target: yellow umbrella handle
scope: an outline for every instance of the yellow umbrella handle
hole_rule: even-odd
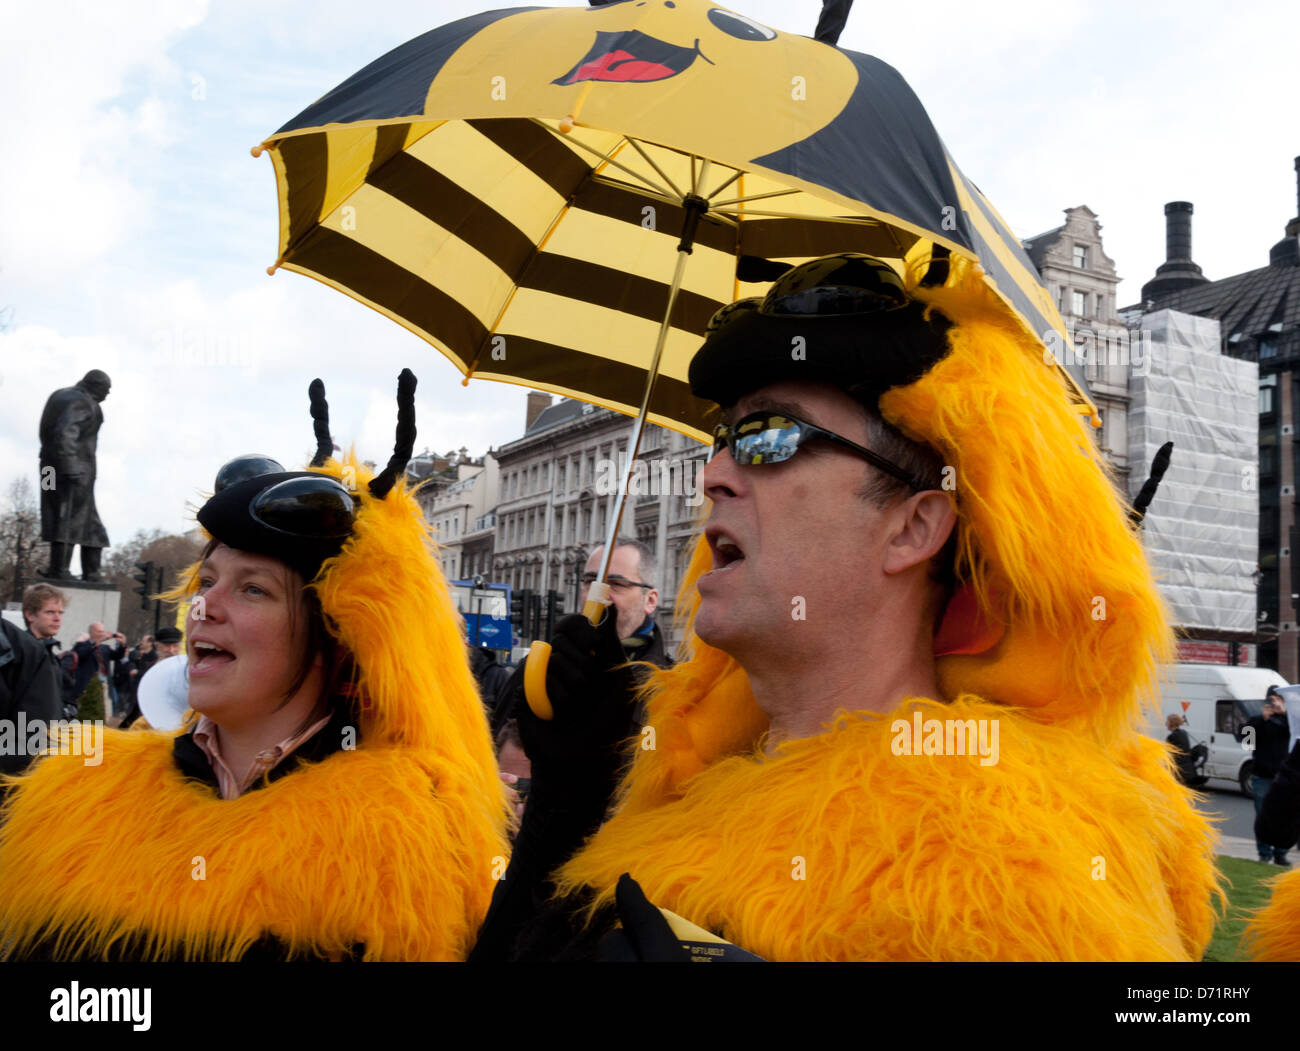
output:
[[[554,710],[546,691],[546,674],[552,648],[548,642],[535,641],[529,649],[524,675],[524,692],[529,707],[538,718],[544,721],[553,721]],[[594,627],[601,623],[611,602],[609,585],[603,581],[596,581],[590,586],[588,599],[584,607],[583,614]]]

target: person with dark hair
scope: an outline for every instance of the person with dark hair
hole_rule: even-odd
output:
[[[74,670],[78,661],[74,651],[60,652],[59,635],[66,606],[66,597],[63,591],[47,583],[37,583],[27,587],[23,592],[22,609],[29,633],[41,643],[54,670],[63,711],[67,715],[75,714],[76,699]]]
[[[543,684],[519,710],[519,731],[532,764],[530,796],[511,861],[471,959],[761,959],[785,961],[960,960],[1200,960],[1213,932],[1213,831],[1169,769],[1166,746],[1139,732],[1140,697],[1173,643],[1154,578],[1102,459],[1045,348],[964,258],[915,258],[905,277],[886,261],[845,252],[789,268],[764,295],[719,309],[689,367],[690,392],[719,406],[713,454],[700,479],[711,504],[676,606],[692,611],[685,661],[650,677],[644,729],[635,735],[632,689],[614,618],[567,617],[557,626]]]
[[[1242,734],[1253,748],[1253,761],[1251,782],[1257,822],[1278,771],[1286,759],[1290,734],[1283,697],[1274,687],[1267,691],[1262,713],[1245,721]],[[1257,832],[1256,840],[1258,858],[1261,863],[1273,863],[1281,867],[1289,867],[1288,850],[1260,837]]]
[[[402,372],[397,450],[381,474],[332,459],[323,386],[311,385],[319,452],[307,471],[289,472],[265,456],[240,457],[223,467],[197,518],[211,539],[172,597],[186,598],[190,721],[177,733],[109,730],[102,751],[113,760],[92,771],[60,754],[40,761],[15,785],[0,833],[0,925],[5,955],[12,959],[256,960],[261,959],[444,961],[463,959],[490,900],[493,868],[506,854],[506,801],[451,595],[431,553],[432,538],[403,476],[414,438],[414,376]],[[85,837],[111,813],[113,835]]]
[[[174,627],[164,627],[155,635],[146,635],[136,649],[131,652],[129,664],[131,674],[129,698],[119,728],[128,729],[140,718],[139,691],[142,678],[157,662],[178,655],[182,639],[182,633]]]
[[[0,774],[16,774],[26,768],[35,757],[26,750],[29,738],[25,726],[34,722],[47,724],[58,719],[62,708],[56,671],[41,643],[28,632],[24,632],[6,619],[0,618],[0,743]]]

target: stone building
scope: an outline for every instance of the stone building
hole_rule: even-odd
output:
[[[552,403],[551,395],[529,392],[524,436],[497,449],[500,477],[491,580],[541,593],[558,592],[568,611],[576,610],[582,570],[590,553],[604,542],[633,426],[631,418],[570,398]],[[630,497],[620,525],[620,536],[636,538],[656,551],[661,612],[656,616],[672,645],[682,633],[673,623],[673,601],[685,563],[681,550],[693,531],[695,511],[699,508],[698,472],[707,450],[696,441],[654,425],[647,425],[629,489]]]
[[[1297,216],[1286,223],[1284,237],[1270,248],[1267,265],[1219,280],[1208,280],[1191,256],[1191,203],[1174,201],[1165,206],[1167,259],[1143,288],[1139,307],[1149,312],[1167,308],[1219,321],[1222,354],[1258,363],[1258,476],[1243,482],[1257,485],[1259,506],[1256,632],[1259,665],[1275,668],[1292,683],[1300,677],[1300,575],[1296,502],[1296,447],[1300,382],[1300,189],[1297,185]],[[1300,157],[1294,161],[1300,183]]]
[[[440,567],[448,579],[464,579],[473,575],[472,564],[481,564],[490,559],[490,538],[486,559],[483,554],[483,520],[490,517],[497,500],[498,478],[498,462],[490,451],[484,457],[472,458],[464,447],[458,452],[439,457],[426,453],[412,460],[418,473],[428,461],[431,467],[425,472],[416,498],[438,541]],[[467,541],[474,542],[471,551],[466,550]]]
[[[1116,290],[1120,280],[1113,261],[1103,251],[1100,223],[1091,209],[1084,205],[1065,209],[1066,223],[1024,241],[1024,246],[1056,303],[1074,343],[1075,359],[1082,369],[1103,424],[1096,437],[1104,453],[1123,479],[1129,472],[1127,422],[1130,401],[1128,335],[1117,313]]]

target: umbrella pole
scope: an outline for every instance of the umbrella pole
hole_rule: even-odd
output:
[[[630,483],[644,430],[649,407],[657,379],[662,353],[670,327],[672,313],[684,274],[687,259],[692,253],[696,229],[700,218],[710,208],[706,199],[691,193],[683,201],[686,215],[664,316],[659,330],[642,400],[635,422],[606,537],[596,580],[591,586],[583,613],[594,626],[600,622],[610,602],[610,589],[606,579],[626,504]]]
[[[687,258],[691,254],[699,218],[709,210],[708,200],[692,192],[683,201],[686,212],[678,254],[667,302],[639,411],[636,419],[607,534],[596,580],[591,584],[583,613],[592,625],[601,624],[611,602],[610,589],[606,579],[626,503],[631,475],[637,456],[676,300],[684,274]],[[542,720],[554,719],[553,707],[546,692],[545,679],[551,648],[549,643],[539,641],[533,643],[525,663],[524,692],[529,707]]]

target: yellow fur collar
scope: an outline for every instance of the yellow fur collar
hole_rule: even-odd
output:
[[[183,779],[172,762],[172,736],[151,732],[107,732],[102,766],[88,767],[75,757],[48,757],[14,784],[0,833],[0,928],[14,956],[55,933],[59,957],[97,958],[113,945],[144,937],[148,959],[236,959],[266,933],[280,940],[292,954],[342,954],[364,942],[366,960],[463,960],[486,911],[494,887],[493,868],[507,851],[500,834],[499,794],[486,795],[459,764],[445,762],[435,752],[364,747],[335,754],[235,800],[223,801],[210,788]]]
[[[1290,872],[1273,881],[1273,891],[1269,904],[1253,918],[1247,931],[1247,941],[1254,959],[1261,962],[1300,962],[1300,872]]]
[[[1161,744],[1131,733],[1107,754],[1085,735],[1040,721],[1038,716],[964,695],[949,705],[912,701],[890,716],[843,715],[832,732],[784,744],[771,758],[748,753],[717,760],[676,788],[661,781],[658,795],[627,798],[622,809],[561,872],[562,894],[593,886],[608,903],[620,872],[630,871],[651,901],[772,960],[1199,960],[1211,934],[1211,828],[1172,779]],[[999,720],[998,763],[982,766],[978,756],[895,754],[896,719],[912,720],[914,709],[926,719]]]

